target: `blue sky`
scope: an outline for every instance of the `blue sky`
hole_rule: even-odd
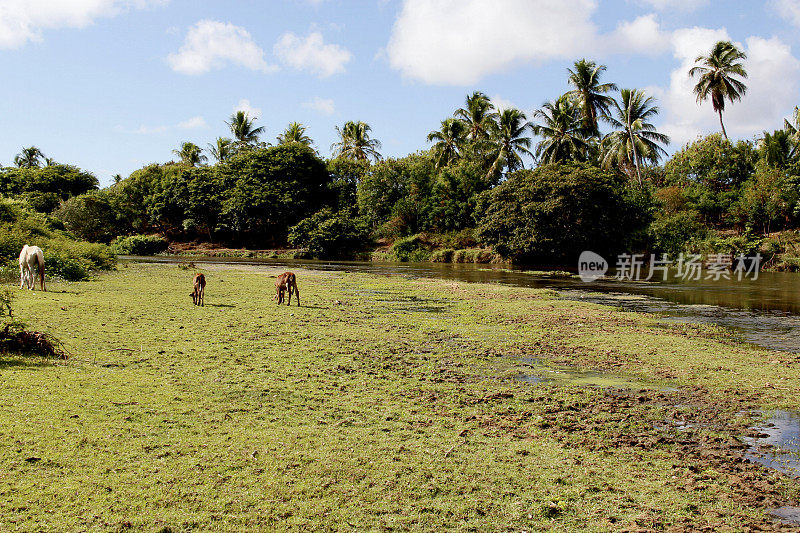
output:
[[[764,130],[778,128],[800,99],[800,0],[732,1],[690,0],[276,0],[259,2],[164,0],[0,0],[0,165],[9,165],[23,146],[37,145],[49,157],[90,170],[107,186],[116,172],[124,176],[146,164],[169,161],[181,142],[189,140],[203,147],[229,132],[224,122],[237,107],[250,111],[267,130],[263,139],[272,142],[291,120],[304,123],[322,156],[328,156],[336,136],[334,127],[352,119],[369,122],[385,156],[400,156],[429,146],[424,137],[454,111],[473,90],[483,90],[500,105],[520,107],[527,114],[567,90],[566,69],[575,59],[586,57],[607,65],[606,79],[624,87],[644,88],[657,99],[662,112],[656,124],[673,138],[670,152],[700,135],[719,130],[718,121],[709,104],[697,107],[686,72],[697,54],[706,52],[717,39],[732,39],[748,53],[749,91],[743,102],[731,105],[724,118],[731,137],[750,138]]]

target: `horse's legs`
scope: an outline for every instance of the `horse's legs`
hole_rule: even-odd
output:
[[[19,266],[20,266],[20,288],[23,289],[26,281],[25,274],[25,268],[23,263],[21,262]]]

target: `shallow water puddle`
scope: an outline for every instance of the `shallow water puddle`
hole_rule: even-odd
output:
[[[800,524],[800,507],[784,506],[786,507],[782,507],[770,510],[769,513],[780,520],[782,522],[790,524]]]
[[[793,477],[800,477],[800,413],[791,411],[777,410],[772,413],[772,416],[760,424],[753,427],[751,435],[743,438],[744,442],[750,446],[745,455],[748,460],[755,462]]]
[[[515,379],[529,383],[556,382],[561,384],[605,388],[615,388],[636,390],[651,389],[669,390],[652,383],[648,383],[621,376],[598,371],[581,369],[568,365],[561,365],[545,363],[535,358],[525,358],[522,365],[526,370]]]

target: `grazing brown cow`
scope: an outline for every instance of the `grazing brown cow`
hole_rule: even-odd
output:
[[[293,291],[296,294],[297,306],[300,306],[300,300],[299,291],[296,282],[296,277],[294,273],[290,272],[286,272],[278,276],[275,283],[276,289],[276,294],[275,298],[279,305],[284,302],[284,294],[288,289],[288,298],[287,305],[290,305]]]
[[[193,284],[194,288],[190,295],[192,296],[194,305],[204,306],[204,290],[206,283],[205,276],[201,273],[197,273],[194,277]]]

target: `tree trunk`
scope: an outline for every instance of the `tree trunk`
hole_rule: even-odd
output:
[[[634,137],[633,136],[632,131],[629,126],[628,131],[630,140],[631,140],[634,159],[634,165],[636,169],[638,182],[641,187],[643,183],[640,169],[639,158],[635,143]]]
[[[728,141],[728,136],[727,136],[722,117],[722,111],[721,109],[718,111],[720,123],[722,130],[723,135],[726,141],[727,139]]]

